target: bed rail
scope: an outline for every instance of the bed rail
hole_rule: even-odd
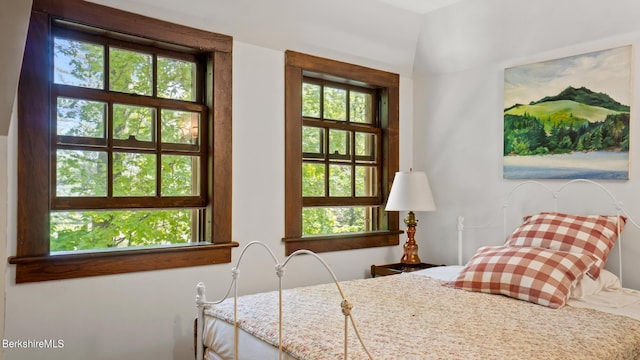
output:
[[[310,255],[322,264],[333,280],[340,295],[341,299],[340,307],[345,319],[344,328],[344,359],[348,360],[348,328],[350,323],[364,351],[370,359],[374,359],[361,336],[356,322],[351,312],[353,305],[347,300],[343,291],[335,274],[327,263],[320,256],[313,252],[308,250],[298,250],[291,254],[283,261],[279,262],[272,250],[265,244],[257,240],[246,245],[243,249],[236,264],[231,271],[232,280],[228,287],[225,295],[220,299],[216,301],[207,301],[205,291],[205,285],[201,282],[197,283],[196,290],[197,325],[196,332],[196,360],[203,360],[204,354],[203,334],[204,328],[204,312],[206,307],[218,304],[229,298],[232,290],[234,291],[233,323],[234,327],[234,358],[238,360],[238,323],[237,314],[238,292],[238,286],[240,270],[240,266],[244,255],[248,249],[254,246],[259,246],[265,249],[269,253],[275,264],[275,273],[278,278],[279,306],[279,327],[278,352],[280,360],[283,358],[282,339],[283,330],[282,325],[283,314],[282,311],[282,280],[285,274],[286,267],[290,260],[299,255]]]
[[[633,219],[630,216],[624,207],[622,202],[617,199],[606,187],[599,183],[588,179],[575,179],[564,183],[555,190],[542,182],[530,180],[522,182],[513,187],[506,195],[502,205],[503,240],[511,233],[508,227],[508,221],[509,209],[514,194],[527,185],[533,185],[538,186],[547,191],[552,197],[553,202],[552,207],[553,211],[558,211],[558,202],[563,191],[575,184],[587,184],[593,186],[607,195],[616,211],[616,216],[624,215],[627,219],[626,222],[631,224],[640,230],[640,225]],[[464,216],[458,216],[457,220],[458,246],[458,265],[464,265],[462,252],[463,244],[463,233],[466,228],[486,228],[492,225],[495,221],[491,220],[485,224],[477,225],[464,225]],[[623,265],[622,262],[622,232],[620,226],[618,226],[618,245],[619,277],[622,282]]]

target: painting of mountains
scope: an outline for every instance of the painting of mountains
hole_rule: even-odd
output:
[[[629,179],[629,136],[631,83],[631,46],[611,49],[505,69],[503,175],[504,179]]]

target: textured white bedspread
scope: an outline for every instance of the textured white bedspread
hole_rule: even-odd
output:
[[[341,282],[346,298],[354,305],[352,312],[368,347],[376,359],[618,359],[640,359],[640,321],[595,310],[567,306],[557,310],[501,296],[474,293],[443,286],[441,282],[428,277],[407,274],[378,278]],[[284,291],[284,325],[283,348],[296,359],[342,359],[344,318],[340,306],[341,300],[334,284],[327,284]],[[276,346],[278,339],[278,292],[271,292],[241,297],[238,313],[240,326],[243,330]],[[206,309],[207,314],[232,322],[233,301],[229,300],[213,309]],[[354,334],[350,330],[349,359],[367,359]]]

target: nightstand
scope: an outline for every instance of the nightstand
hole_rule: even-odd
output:
[[[371,275],[372,277],[393,275],[397,274],[425,269],[433,267],[442,266],[433,264],[421,263],[413,265],[409,265],[400,263],[392,263],[394,264],[378,265],[371,265]]]

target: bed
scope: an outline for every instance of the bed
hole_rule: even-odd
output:
[[[304,251],[323,263],[334,279],[334,283],[282,290],[230,298],[213,302],[207,301],[203,283],[197,285],[196,305],[198,310],[196,357],[202,359],[479,359],[640,359],[640,292],[622,287],[620,280],[622,274],[614,274],[604,268],[614,244],[620,240],[624,226],[638,226],[628,215],[620,202],[602,185],[588,180],[573,180],[556,189],[539,184],[553,195],[553,209],[529,215],[497,245],[480,247],[464,265],[438,267],[399,275],[339,282],[319,256]],[[556,211],[558,194],[578,181],[603,191],[611,201],[614,211],[606,214],[570,214]],[[237,293],[238,267],[247,248],[257,246],[266,248],[274,260],[276,273],[281,280],[290,257],[282,262],[262,243],[250,243],[242,252],[232,273],[232,285],[226,297],[233,291]],[[465,229],[463,218],[458,219],[459,242]],[[519,184],[507,197],[520,188]]]

